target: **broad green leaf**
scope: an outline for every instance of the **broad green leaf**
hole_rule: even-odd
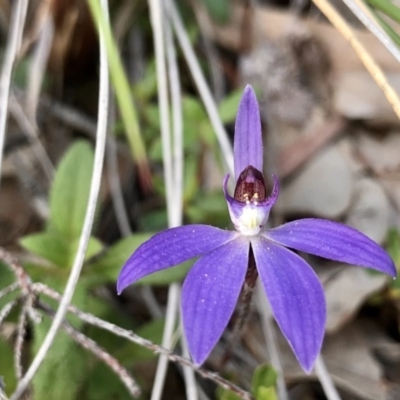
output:
[[[90,258],[95,256],[99,254],[103,249],[104,247],[102,243],[96,238],[94,237],[90,237],[85,257],[85,260],[89,260]],[[72,266],[79,244],[79,239],[76,239],[71,245],[71,249],[70,266]]]
[[[5,388],[6,394],[11,395],[11,394],[15,388],[16,382],[14,370],[13,366],[14,364],[14,347],[11,340],[7,341],[0,337],[0,355],[1,353],[0,362],[0,378],[2,377],[6,386]]]
[[[161,344],[165,321],[163,317],[152,321],[141,326],[137,329],[135,331],[138,335],[156,344]],[[137,344],[133,343],[128,343],[128,345],[124,351],[120,350],[118,353],[119,358],[123,360],[127,360],[127,354],[131,358],[131,362],[136,362],[148,360],[153,358],[157,355],[153,352]]]
[[[218,387],[216,391],[216,396],[218,400],[239,400],[242,398],[230,390],[225,389],[221,387]]]
[[[71,268],[79,243],[79,239],[71,241],[54,231],[47,231],[33,234],[23,237],[20,241],[21,246],[32,253],[47,260],[61,268]],[[100,241],[93,237],[89,239],[88,247],[85,259],[88,259],[101,251],[103,247]]]
[[[190,220],[191,223],[200,223],[211,224],[225,229],[230,223],[229,216],[225,199],[221,191],[216,191],[205,195],[203,194],[194,199],[192,203],[186,207],[186,214]]]
[[[221,24],[227,23],[229,19],[229,15],[230,7],[229,0],[203,0],[203,2],[209,13],[214,20]]]
[[[243,92],[242,88],[239,89],[232,92],[224,99],[220,103],[218,107],[220,116],[223,123],[226,124],[235,121],[236,116],[238,109],[239,103]]]
[[[271,366],[267,364],[257,366],[253,374],[251,388],[252,386],[252,391],[255,396],[257,400],[277,400],[277,399],[274,387],[276,383],[277,378],[277,374],[275,370]]]
[[[49,231],[44,232],[36,233],[23,237],[20,241],[21,246],[28,251],[53,263],[59,267],[68,267],[70,256],[70,245],[66,239],[59,234]]]
[[[145,234],[134,234],[119,241],[111,247],[109,249],[105,254],[93,263],[89,265],[86,273],[101,275],[109,280],[116,280],[120,269],[125,262],[136,249],[145,241],[149,239],[152,235],[150,232]]]
[[[53,399],[72,400],[76,400],[81,386],[85,379],[87,366],[87,354],[69,337],[61,330],[57,335],[54,343],[48,352],[44,361],[38,371],[33,380],[34,400]],[[36,353],[44,339],[50,326],[49,320],[46,317],[40,324],[35,326],[34,331],[34,353]]]
[[[275,389],[272,387],[266,387],[262,386],[257,388],[257,393],[256,391],[255,396],[256,400],[278,400],[278,398]]]
[[[74,400],[78,399],[81,386],[85,379],[88,366],[88,354],[67,335],[60,328],[54,343],[49,350],[43,363],[39,369],[33,380],[34,394],[34,400],[55,399],[70,400]],[[46,315],[40,324],[34,326],[33,339],[33,355],[37,352],[44,339],[49,329],[51,320]],[[72,302],[73,304],[82,309],[85,309],[87,290],[85,287],[78,283]],[[63,290],[66,282],[67,281],[59,279],[49,278],[44,281],[50,286],[59,292]],[[81,328],[83,324],[77,317],[69,315],[68,319],[77,329]],[[47,301],[55,310],[56,304],[49,300]]]
[[[188,261],[171,268],[166,269],[152,274],[145,277],[138,281],[137,284],[140,285],[146,284],[148,285],[159,286],[168,285],[174,282],[183,280],[193,263],[194,262]]]
[[[50,224],[52,226],[62,234],[68,238],[74,239],[80,236],[87,207],[94,159],[94,153],[89,143],[85,141],[79,141],[72,145],[62,159],[57,169],[51,190],[50,197],[50,209],[51,213]]]
[[[136,234],[123,239],[109,249],[105,255],[88,266],[88,270],[84,273],[92,276],[88,280],[92,285],[101,283],[107,281],[115,281],[123,265],[135,250],[146,240],[150,238],[153,234]],[[157,272],[146,277],[137,282],[137,284],[159,285],[166,285],[181,280],[185,277],[188,270],[193,262],[187,262],[170,268]]]
[[[120,400],[132,400],[132,397],[129,393],[124,385],[116,374],[110,370],[109,366],[100,361],[95,361],[95,365],[91,370],[87,372],[87,382],[85,382],[85,391],[83,396],[78,399],[97,400],[113,399]]]

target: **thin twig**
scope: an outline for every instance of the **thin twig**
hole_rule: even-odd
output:
[[[149,4],[156,60],[156,64],[158,91],[158,100],[160,112],[160,119],[163,159],[164,175],[164,179],[166,190],[166,204],[168,220],[168,225],[171,227],[179,225],[179,216],[181,209],[176,213],[174,203],[176,186],[173,177],[173,164],[169,112],[168,87],[166,65],[166,57],[164,43],[165,31],[163,15],[163,8],[160,0],[149,0]],[[173,284],[169,286],[166,317],[162,342],[163,347],[171,348],[172,344],[171,340],[175,325],[177,312],[179,312],[179,288],[178,284]],[[159,400],[162,395],[169,360],[168,357],[160,356],[158,363],[151,396],[151,400]]]
[[[87,248],[93,224],[99,190],[101,181],[102,171],[105,149],[108,112],[109,86],[108,71],[108,64],[103,34],[100,29],[100,81],[97,135],[93,173],[87,209],[76,255],[66,287],[58,309],[50,328],[41,346],[27,372],[17,387],[14,393],[11,397],[11,400],[17,400],[23,394],[45,357],[56,336],[58,330],[64,318],[73,295],[79,278]],[[101,0],[101,4],[104,12],[108,15],[108,7],[107,0]]]
[[[183,196],[183,169],[184,165],[183,134],[183,115],[181,95],[181,85],[175,46],[170,21],[167,17],[165,20],[165,40],[167,56],[169,82],[172,108],[173,124],[173,166],[174,186],[173,190],[174,194],[174,200],[172,208],[173,214],[170,218],[170,222],[171,226],[177,226],[182,224]],[[194,371],[190,368],[183,365],[183,376],[185,383],[187,399],[198,400],[197,386]],[[184,357],[189,357],[189,353],[186,341],[184,335],[180,335],[181,345]],[[180,285],[177,284],[170,290],[177,291],[176,301],[178,304],[180,297]],[[164,16],[166,11],[164,8]]]
[[[5,304],[0,311],[0,326],[2,325],[4,321],[12,310],[17,304],[19,300],[20,299],[15,299]]]
[[[0,299],[1,299],[9,294],[10,294],[15,291],[19,288],[19,286],[18,282],[14,282],[14,283],[6,287],[1,290],[0,291]]]
[[[221,151],[230,173],[233,174],[233,154],[232,147],[225,129],[219,116],[218,110],[207,83],[186,31],[175,5],[172,0],[164,0],[168,14],[185,58],[206,110],[211,123],[213,127],[221,148]]]
[[[9,34],[5,54],[3,66],[0,78],[0,173],[1,171],[3,153],[6,131],[6,126],[8,111],[8,103],[11,79],[13,67],[17,53],[21,43],[22,36],[28,4],[28,0],[17,0],[13,6]]]
[[[235,393],[243,400],[252,400],[253,398],[250,393],[240,388],[231,382],[221,377],[216,373],[200,368],[188,359],[175,354],[170,350],[155,344],[150,341],[139,336],[133,332],[120,327],[107,321],[101,319],[91,314],[82,311],[75,306],[69,304],[68,311],[69,311],[78,317],[84,322],[110,332],[148,349],[156,353],[165,355],[172,361],[191,368],[197,372],[201,376],[216,383],[220,386]],[[45,295],[57,301],[61,300],[61,295],[52,289],[42,283],[35,283],[32,285],[32,289],[35,293]]]
[[[4,249],[5,248],[0,247],[0,258],[5,264],[13,273],[20,288],[23,296],[27,296],[31,292],[30,288],[31,282],[30,278],[21,265],[16,257],[14,257],[11,253]]]
[[[214,97],[218,103],[222,100],[225,90],[224,72],[219,61],[219,57],[215,45],[209,36],[209,33],[213,28],[212,24],[205,9],[204,3],[195,0],[191,0],[191,5],[193,9],[195,18],[202,35],[202,40],[209,67],[211,82],[211,86],[213,90]]]
[[[124,201],[121,185],[121,181],[118,169],[117,148],[116,140],[112,131],[115,124],[115,100],[113,94],[110,94],[110,107],[108,127],[108,134],[106,152],[106,164],[113,208],[116,218],[118,227],[123,237],[126,237],[132,234],[132,231],[129,222],[129,216]]]
[[[18,325],[17,330],[17,335],[14,348],[14,362],[15,374],[18,382],[21,380],[23,375],[22,358],[23,346],[25,339],[26,334],[26,330],[27,318],[29,314],[29,310],[33,305],[33,297],[30,293],[26,299],[24,303],[21,311],[19,317]]]
[[[41,89],[50,53],[53,41],[54,31],[54,22],[52,13],[49,10],[42,25],[38,40],[33,51],[29,68],[27,93],[26,100],[26,107],[29,117],[32,121],[36,121],[36,115],[39,99]]]
[[[61,326],[69,336],[80,345],[106,364],[112,369],[125,385],[131,395],[138,398],[142,392],[127,370],[112,356],[94,341],[73,327],[68,323],[64,321]],[[54,311],[49,306],[42,302],[38,302],[36,306],[50,316],[54,318]]]
[[[45,149],[40,141],[36,123],[30,119],[24,110],[16,96],[15,96],[13,92],[10,95],[9,104],[9,108],[12,115],[22,131],[33,144],[33,151],[35,154],[37,159],[42,166],[47,178],[51,181],[54,174],[54,167]]]
[[[169,288],[168,295],[166,315],[162,341],[162,345],[164,348],[171,349],[173,345],[172,337],[174,332],[178,313],[179,313],[179,295],[180,291],[179,284],[172,284]],[[161,399],[168,365],[169,358],[163,354],[159,359],[154,384],[152,389],[151,400],[157,400]]]
[[[341,400],[341,399],[336,389],[329,373],[326,368],[325,364],[321,355],[319,355],[315,363],[315,371],[324,391],[325,394],[328,400]]]
[[[342,35],[346,39],[353,49],[384,94],[387,100],[392,107],[397,116],[400,118],[400,101],[399,97],[387,80],[383,72],[372,57],[358,39],[353,32],[349,25],[331,4],[326,0],[313,0],[314,3],[333,25]]]

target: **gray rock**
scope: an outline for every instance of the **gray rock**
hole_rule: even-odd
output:
[[[353,174],[345,156],[337,145],[323,150],[313,158],[310,161],[299,173],[294,179],[282,188],[280,197],[275,207],[279,213],[299,213],[313,215],[328,218],[336,218],[343,214],[348,208],[351,202],[353,191]]]
[[[370,178],[361,178],[355,185],[354,203],[350,209],[349,214],[346,221],[349,225],[354,227],[362,232],[378,243],[382,243],[385,239],[389,227],[390,217],[390,203],[382,187],[374,180]]]

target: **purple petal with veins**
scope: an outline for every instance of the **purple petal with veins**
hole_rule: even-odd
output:
[[[326,308],[323,288],[314,271],[304,260],[294,253],[287,249],[266,239],[260,237],[251,241],[258,272],[272,309],[275,318],[282,332],[288,341],[304,370],[310,372],[320,351],[323,339],[326,317]]]
[[[182,290],[182,310],[184,331],[190,353],[197,366],[203,363],[223,333],[235,308],[245,277],[248,264],[249,250],[249,241],[243,238],[238,238],[216,249],[200,258],[194,265],[186,277]]]
[[[353,228],[336,222],[320,219],[308,218],[310,219],[302,219],[287,223],[279,227],[267,231],[263,233],[265,237],[278,243],[291,248],[325,258],[337,261],[374,269],[396,277],[396,269],[393,261],[385,250],[365,235]]]
[[[117,285],[117,290],[120,294],[124,288],[145,276],[158,271],[181,263],[194,257],[199,256],[212,250],[237,238],[239,234],[235,232],[220,229],[206,225],[187,225],[168,229],[157,234],[140,246],[127,261],[123,267],[118,278]]]
[[[235,123],[234,148],[234,159],[235,179],[237,180],[244,169],[251,165],[258,170],[262,172],[263,168],[263,149],[261,123],[258,103],[254,91],[250,85],[247,85],[241,98]]]

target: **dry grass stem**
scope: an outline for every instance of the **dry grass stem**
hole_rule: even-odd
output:
[[[112,369],[125,385],[130,394],[134,397],[138,397],[141,395],[141,391],[135,381],[126,369],[112,356],[94,341],[73,327],[68,323],[64,321],[61,326],[67,334],[81,346],[92,353],[96,357],[107,365]],[[49,306],[42,302],[38,302],[37,307],[51,317],[54,317],[54,311]]]
[[[342,35],[351,46],[365,67],[382,91],[398,117],[400,118],[400,101],[399,97],[387,80],[383,72],[368,52],[355,35],[349,25],[331,4],[326,0],[313,0],[313,2],[333,25]]]

